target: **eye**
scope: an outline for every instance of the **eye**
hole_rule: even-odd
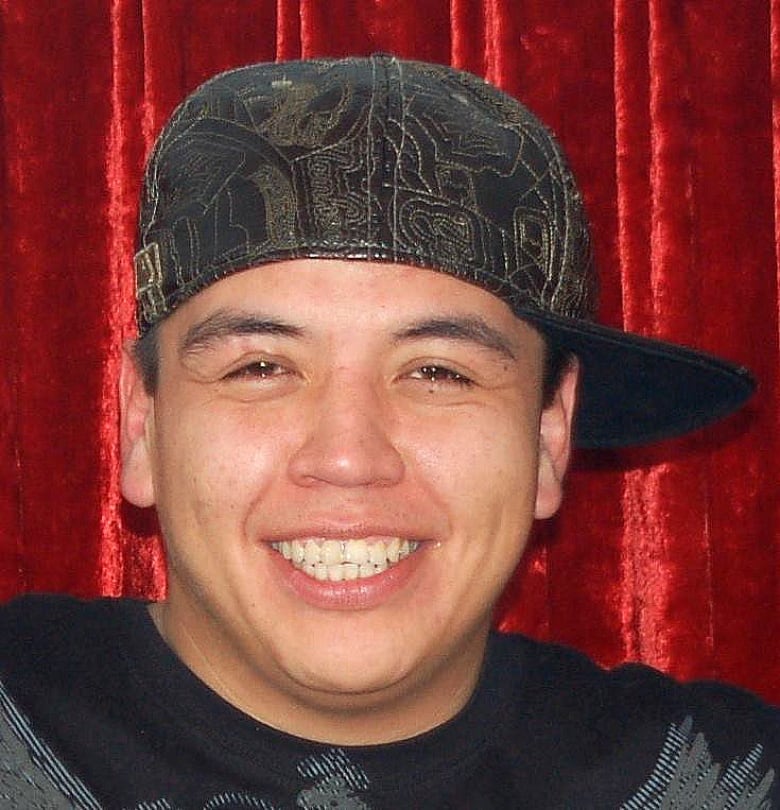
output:
[[[245,364],[238,367],[225,374],[223,379],[228,380],[247,380],[266,379],[283,375],[288,372],[284,367],[277,363],[265,360],[257,360]]]
[[[473,381],[467,377],[451,369],[444,366],[430,364],[422,366],[417,369],[411,374],[412,378],[419,379],[435,384],[454,385],[462,387],[468,387],[473,385]]]

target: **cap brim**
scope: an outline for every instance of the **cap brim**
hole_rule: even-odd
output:
[[[534,324],[553,341],[578,356],[582,366],[578,410],[574,431],[575,445],[585,448],[610,448],[641,444],[681,435],[697,429],[738,409],[755,391],[755,381],[747,369],[705,353],[674,344],[643,337],[585,321],[579,321],[539,312],[529,311],[517,313]]]

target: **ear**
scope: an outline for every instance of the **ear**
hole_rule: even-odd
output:
[[[563,492],[563,480],[570,460],[573,420],[576,403],[576,394],[579,375],[579,362],[574,358],[562,375],[561,381],[552,401],[541,413],[540,426],[538,481],[535,511],[535,518],[540,519],[551,517],[559,509]]]
[[[154,412],[154,398],[146,390],[133,355],[130,342],[123,346],[119,386],[120,404],[121,490],[124,497],[133,504],[140,507],[148,507],[155,503],[152,469],[152,447]]]

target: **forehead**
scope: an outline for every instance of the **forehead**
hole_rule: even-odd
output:
[[[353,330],[379,330],[429,317],[464,316],[475,317],[514,340],[522,340],[536,330],[515,316],[505,302],[478,286],[438,271],[408,265],[360,260],[326,259],[294,259],[264,265],[235,273],[211,285],[181,305],[162,325],[171,331],[181,332],[221,311],[271,314],[320,328],[347,326]]]

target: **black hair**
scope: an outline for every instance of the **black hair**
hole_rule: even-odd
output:
[[[156,393],[159,376],[159,355],[158,322],[151,326],[147,332],[133,343],[132,348],[133,357],[147,394],[152,395]]]
[[[569,369],[574,361],[574,354],[568,349],[555,343],[543,335],[545,341],[542,380],[542,404],[545,409],[552,404],[553,399],[559,388],[565,372]]]

